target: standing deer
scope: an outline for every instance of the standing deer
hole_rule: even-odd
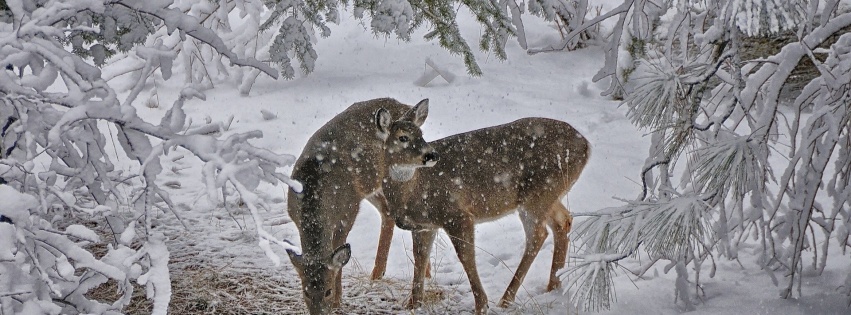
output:
[[[435,151],[424,141],[420,127],[428,115],[428,100],[423,100],[413,107],[388,98],[355,103],[323,126],[309,139],[303,152],[295,163],[291,178],[304,184],[301,192],[288,191],[288,212],[300,232],[302,255],[288,250],[289,257],[300,277],[305,301],[310,314],[327,314],[340,305],[342,292],[341,269],[348,261],[351,255],[351,247],[345,242],[358,213],[360,200],[367,199],[376,206],[382,218],[382,225],[373,278],[381,277],[384,273],[394,222],[388,215],[386,200],[381,192],[381,182],[389,170],[400,167],[408,169],[434,165],[437,159]],[[402,117],[394,121],[392,117]]]
[[[475,224],[497,219],[518,210],[526,235],[525,251],[513,278],[501,299],[499,306],[504,308],[514,301],[517,291],[548,234],[546,226],[553,230],[554,242],[553,259],[547,291],[561,287],[556,272],[564,266],[572,221],[570,213],[560,201],[574,184],[589,159],[590,149],[588,141],[568,123],[542,118],[525,118],[506,124],[451,136],[429,143],[440,155],[440,161],[436,166],[419,170],[398,168],[389,172],[390,178],[384,181],[382,189],[388,203],[391,214],[400,228],[412,231],[415,268],[409,308],[416,308],[422,302],[424,286],[423,282],[436,232],[440,227],[448,234],[467,275],[474,295],[476,314],[487,314],[488,300],[476,269],[474,230]]]

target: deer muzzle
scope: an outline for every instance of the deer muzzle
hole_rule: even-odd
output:
[[[438,153],[434,151],[433,151],[426,153],[423,158],[423,162],[424,166],[428,167],[432,167],[433,166],[438,162],[440,158]]]

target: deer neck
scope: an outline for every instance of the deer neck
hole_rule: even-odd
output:
[[[336,215],[337,209],[330,209],[327,204],[323,204],[322,196],[328,194],[328,183],[320,180],[327,177],[323,175],[322,162],[314,157],[300,162],[292,177],[303,183],[304,187],[302,191],[298,193],[291,191],[288,198],[293,198],[291,209],[297,210],[289,214],[299,216],[293,219],[300,223],[302,232],[300,234],[302,251],[306,259],[316,259],[330,255],[332,250],[331,245],[333,237],[333,225],[329,226],[324,222],[335,222],[332,217]]]
[[[393,217],[397,226],[405,230],[418,230],[424,228],[419,219],[412,218],[410,212],[420,208],[422,194],[419,188],[422,177],[416,166],[405,166],[407,167],[389,168],[387,176],[383,179],[382,190],[389,205],[390,216]]]

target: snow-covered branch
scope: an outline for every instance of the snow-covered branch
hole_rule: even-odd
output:
[[[844,32],[851,24],[851,16],[834,1],[812,1],[805,7],[794,1],[773,2],[713,0],[700,5],[684,2],[648,1],[626,1],[622,5],[597,19],[619,16],[606,51],[606,62],[594,79],[612,78],[606,94],[623,97],[632,123],[651,132],[651,146],[641,172],[644,191],[638,199],[622,207],[600,210],[577,225],[572,237],[582,245],[580,256],[591,263],[581,262],[571,272],[590,285],[574,284],[576,297],[590,309],[606,308],[614,295],[607,286],[611,263],[634,255],[636,248],[647,253],[652,261],[669,260],[677,272],[676,296],[686,310],[694,307],[685,291],[689,270],[687,264],[699,270],[704,261],[717,256],[735,260],[743,247],[757,250],[763,269],[782,271],[786,276],[781,296],[785,298],[802,295],[801,276],[809,268],[816,272],[824,271],[831,242],[846,250],[851,228],[849,159],[851,124],[848,95],[851,90],[851,36]],[[747,59],[744,46],[767,45],[750,35],[783,33],[791,39],[774,49],[767,57]],[[803,253],[812,250],[814,264],[803,264]],[[668,10],[674,10],[673,19],[655,19]],[[771,154],[781,155],[786,159],[769,159]]]
[[[223,55],[229,58],[232,63],[238,65],[258,69],[270,76],[274,78],[278,78],[278,72],[268,65],[261,62],[252,57],[240,58],[225,44],[221,37],[208,28],[201,25],[197,18],[183,13],[175,8],[164,7],[161,3],[154,2],[134,1],[127,0],[123,1],[116,1],[115,4],[122,5],[142,13],[148,14],[163,20],[167,29],[169,34],[176,30],[199,40],[213,48]]]
[[[115,314],[129,304],[135,282],[145,286],[155,314],[166,314],[171,295],[168,264],[169,254],[163,236],[153,225],[149,211],[168,208],[175,215],[174,204],[156,180],[163,169],[159,159],[169,151],[180,147],[201,158],[212,205],[219,204],[218,191],[227,185],[234,186],[252,212],[261,248],[267,249],[270,242],[290,249],[288,242],[277,239],[262,228],[257,209],[270,208],[251,191],[261,182],[300,185],[278,170],[295,162],[292,155],[279,154],[252,145],[248,140],[263,137],[259,131],[229,134],[224,122],[190,128],[183,107],[188,100],[205,97],[191,81],[159,123],[142,120],[132,103],[157,71],[163,80],[171,77],[173,62],[181,56],[176,50],[188,35],[214,54],[227,58],[232,63],[277,77],[277,71],[249,56],[236,54],[219,35],[194,14],[206,13],[188,2],[158,1],[85,1],[72,2],[50,1],[7,1],[12,21],[0,19],[0,63],[13,69],[0,71],[0,199],[5,203],[0,209],[0,313],[36,312],[49,314],[70,313]],[[123,103],[99,67],[110,54],[125,52],[142,63],[122,62],[123,69],[110,69],[108,78],[120,74],[130,74],[133,82]],[[122,293],[112,301],[97,301],[87,293],[108,282],[116,285]],[[59,221],[88,220],[102,226],[103,235],[76,223],[61,229]],[[115,165],[126,156],[137,163],[137,174],[126,174]],[[94,253],[92,245],[107,245],[103,253]],[[151,38],[161,25],[165,33]],[[120,146],[110,148],[109,142],[118,142]],[[271,250],[270,259],[278,261]]]

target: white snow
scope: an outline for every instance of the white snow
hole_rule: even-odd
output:
[[[96,243],[100,241],[100,237],[93,231],[85,226],[81,225],[74,224],[67,227],[65,231],[68,234],[84,240],[94,242]]]
[[[0,185],[0,206],[0,214],[9,218],[14,222],[21,222],[18,224],[24,224],[25,220],[27,220],[30,214],[29,210],[36,207],[38,205],[37,201],[33,196],[22,194],[11,187],[6,185]]]

